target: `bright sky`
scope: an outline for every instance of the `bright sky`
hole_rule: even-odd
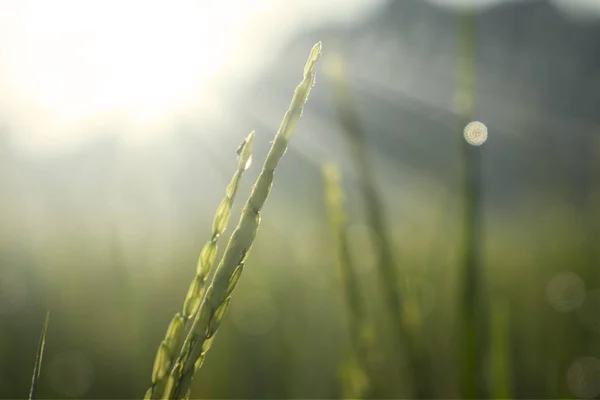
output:
[[[346,21],[356,18],[382,4],[383,0],[125,0],[0,0],[0,124],[10,132],[10,140],[19,150],[41,154],[72,149],[92,137],[109,132],[126,132],[129,140],[147,140],[166,131],[165,127],[183,113],[202,113],[220,117],[224,83],[232,77],[249,76],[261,66],[261,57],[269,51],[274,51],[299,29],[337,20]],[[494,4],[504,0],[430,0],[440,4]],[[577,5],[600,9],[596,0],[554,0],[564,6]],[[126,129],[110,129],[116,126]]]
[[[179,113],[192,112],[218,115],[223,79],[248,74],[260,66],[261,55],[278,47],[305,22],[309,26],[329,21],[352,19],[383,1],[355,0],[349,3],[342,0],[286,0],[218,0],[101,0],[0,0],[0,121],[10,132],[12,142],[21,150],[43,153],[70,149],[116,124],[121,126],[137,140],[145,140],[160,133]]]

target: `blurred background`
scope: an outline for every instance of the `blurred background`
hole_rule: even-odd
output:
[[[597,398],[600,391],[600,6],[596,0],[514,1],[484,0],[266,0],[88,1],[0,0],[0,398],[24,398],[28,394],[39,335],[47,309],[51,312],[39,390],[39,398],[140,399],[148,387],[157,348],[174,313],[180,309],[203,244],[209,239],[212,219],[237,164],[235,150],[250,130],[256,130],[253,165],[243,179],[231,224],[235,223],[291,98],[312,44],[323,41],[323,56],[317,68],[317,80],[288,151],[279,166],[254,247],[222,327],[193,385],[193,398]],[[359,292],[353,296],[363,309],[369,363],[347,362],[356,325],[352,320],[336,231],[329,221],[321,168],[326,161],[339,165],[345,194],[346,240]],[[465,124],[476,119],[487,126],[487,142],[471,147],[462,135]],[[391,286],[401,293],[400,316],[385,294]],[[392,282],[380,279],[384,263],[394,271]],[[370,202],[364,180],[374,186],[375,202]]]

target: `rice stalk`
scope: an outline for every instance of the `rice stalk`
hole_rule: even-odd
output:
[[[392,249],[392,242],[390,236],[381,196],[376,185],[376,179],[368,152],[366,137],[357,115],[351,96],[347,75],[343,58],[339,56],[336,61],[336,65],[332,65],[332,72],[330,76],[333,85],[334,101],[339,121],[350,147],[352,157],[356,164],[358,175],[358,182],[366,209],[368,223],[375,237],[376,251],[378,258],[377,270],[384,298],[390,313],[391,320],[396,338],[394,342],[396,354],[406,353],[408,367],[415,397],[420,398],[432,398],[432,368],[428,353],[419,334],[411,332],[406,323],[405,314],[405,304]]]
[[[457,64],[457,111],[463,161],[464,185],[463,193],[464,203],[463,218],[462,277],[459,308],[461,321],[459,325],[461,342],[461,393],[464,398],[485,398],[483,371],[486,370],[483,365],[483,355],[485,351],[484,327],[483,284],[479,263],[481,242],[480,217],[480,198],[481,182],[480,173],[481,155],[479,147],[470,145],[462,137],[462,131],[466,124],[471,121],[475,111],[476,78],[475,57],[475,16],[471,12],[466,12],[459,17]]]
[[[155,360],[152,375],[152,384],[146,393],[145,398],[152,399],[160,395],[168,376],[168,371],[172,366],[182,343],[186,326],[198,308],[205,292],[206,281],[217,252],[217,243],[220,237],[226,229],[230,218],[232,205],[234,201],[244,172],[249,168],[252,158],[252,146],[255,132],[251,132],[245,139],[237,150],[238,158],[238,167],[226,189],[226,195],[218,207],[213,221],[211,239],[203,246],[197,265],[196,274],[190,285],[184,302],[182,311],[174,316],[168,328],[164,339],[159,346]]]
[[[306,101],[315,81],[315,66],[321,54],[321,43],[319,42],[312,49],[304,68],[304,79],[296,88],[289,109],[284,116],[259,176],[243,209],[240,220],[229,241],[215,273],[211,284],[208,288],[175,364],[170,373],[163,398],[189,398],[191,384],[194,374],[201,366],[227,310],[234,290],[242,272],[256,235],[260,220],[260,214],[271,188],[275,169],[285,151],[300,118]]]
[[[326,202],[330,220],[335,237],[338,251],[338,263],[340,267],[343,287],[348,313],[348,327],[351,341],[352,355],[348,359],[343,375],[344,397],[355,398],[368,398],[372,383],[368,377],[371,371],[369,360],[368,329],[364,307],[361,297],[358,280],[350,253],[348,241],[346,216],[344,210],[343,189],[340,180],[340,170],[335,164],[325,164],[323,168]]]
[[[41,367],[43,356],[48,325],[49,323],[50,313],[48,310],[46,317],[41,333],[36,356],[32,378],[30,390],[29,399],[31,400],[35,399],[37,391],[38,382],[40,377],[41,371]]]

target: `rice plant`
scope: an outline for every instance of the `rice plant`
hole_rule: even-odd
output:
[[[321,43],[319,42],[312,49],[304,68],[304,76],[302,81],[296,88],[289,109],[284,116],[263,166],[262,170],[242,211],[241,218],[230,239],[214,274],[213,280],[206,290],[202,289],[196,290],[193,283],[184,304],[184,312],[188,312],[189,316],[196,315],[177,358],[173,361],[173,349],[170,338],[179,336],[181,322],[174,322],[158,352],[153,373],[153,386],[168,373],[162,398],[189,398],[191,382],[195,373],[201,366],[227,310],[234,290],[242,272],[256,235],[260,221],[261,212],[271,188],[275,170],[279,161],[284,154],[301,116],[306,101],[315,81],[316,64],[321,54]],[[244,145],[238,151],[247,156],[249,161],[250,146]],[[216,217],[215,227],[223,227],[223,217]],[[220,211],[230,208],[229,199],[226,206],[218,207]],[[146,396],[155,396],[154,390],[150,389]],[[207,250],[208,255],[213,254],[208,259],[214,258],[213,250]],[[204,273],[205,264],[201,263],[200,272]],[[201,279],[194,278],[200,284]],[[172,331],[178,331],[175,336]]]
[[[238,167],[226,190],[226,195],[218,207],[213,221],[211,238],[204,246],[200,254],[197,266],[196,274],[191,283],[184,301],[182,312],[175,315],[168,328],[164,339],[159,346],[155,360],[152,375],[152,384],[144,397],[148,398],[157,398],[164,387],[169,368],[171,368],[182,342],[186,326],[196,311],[201,301],[205,291],[205,284],[216,255],[218,240],[227,227],[231,213],[231,209],[237,193],[244,172],[249,168],[252,159],[251,155],[254,136],[252,131],[244,140],[237,151],[238,157]]]

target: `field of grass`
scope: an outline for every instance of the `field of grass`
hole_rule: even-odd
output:
[[[486,183],[478,181],[481,152],[464,141],[461,130],[469,119],[469,109],[460,116],[456,137],[465,149],[456,190],[449,191],[424,180],[419,189],[430,194],[407,212],[399,209],[369,153],[368,127],[361,126],[342,76],[317,82],[335,86],[338,121],[347,134],[345,144],[354,169],[351,173],[329,163],[319,177],[321,166],[307,165],[305,175],[315,177],[311,189],[288,194],[277,190],[277,181],[289,179],[273,172],[287,149],[312,86],[321,44],[313,48],[294,96],[264,163],[254,157],[252,167],[260,171],[252,188],[242,183],[257,176],[246,174],[256,137],[251,133],[238,149],[237,168],[231,148],[232,181],[224,182],[225,198],[203,213],[204,221],[189,219],[169,243],[149,242],[124,250],[105,236],[83,235],[65,230],[33,248],[14,249],[14,243],[0,242],[0,248],[12,267],[1,271],[0,398],[25,398],[30,391],[33,373],[36,398],[142,398],[255,398],[593,398],[600,395],[600,320],[599,253],[595,245],[599,214],[598,193],[590,193],[587,207],[577,209],[559,197],[539,196],[519,205],[510,215],[488,208],[480,195]],[[40,341],[40,332],[48,309],[52,316]],[[26,301],[27,307],[11,310]]]

